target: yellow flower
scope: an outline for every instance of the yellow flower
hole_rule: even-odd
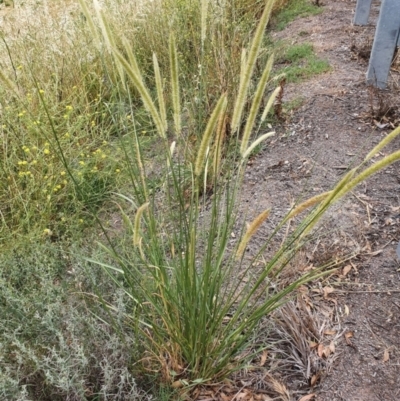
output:
[[[50,154],[50,150],[47,148],[45,149],[44,149],[43,153],[47,155]]]
[[[83,161],[79,161],[79,164],[82,166],[86,165],[85,164],[85,162]]]
[[[52,231],[49,229],[47,228],[43,230],[43,233],[46,235],[50,235],[48,236],[52,235]]]
[[[66,108],[66,110],[70,111],[74,109],[73,108],[71,105],[67,105]]]
[[[120,173],[121,170],[118,168],[114,171],[117,173]]]
[[[44,94],[44,90],[42,89],[40,89],[39,92],[40,94]]]
[[[61,171],[60,175],[63,176],[65,176],[66,172],[65,171]]]

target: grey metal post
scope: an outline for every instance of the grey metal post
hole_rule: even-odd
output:
[[[372,0],[357,0],[355,14],[353,23],[356,25],[367,25],[370,12],[371,4],[372,4]]]
[[[383,0],[381,6],[379,17],[369,63],[367,75],[367,83],[382,89],[386,88],[387,81],[394,52],[399,39],[400,19],[400,4],[399,0]]]

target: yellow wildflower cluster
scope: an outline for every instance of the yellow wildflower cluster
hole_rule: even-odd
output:
[[[34,176],[32,175],[31,171],[27,170],[29,171],[20,171],[18,174],[18,176],[22,178],[23,177],[28,177],[30,178]]]
[[[51,153],[49,147],[50,145],[47,141],[44,145],[44,149],[43,152],[45,155],[49,155]]]
[[[73,109],[73,106],[69,105],[68,104],[65,108],[66,110],[66,114],[64,114],[64,119],[68,119]]]
[[[97,156],[103,159],[107,158],[107,157],[106,153],[101,149],[100,148],[96,149],[96,150],[92,152],[95,156]]]

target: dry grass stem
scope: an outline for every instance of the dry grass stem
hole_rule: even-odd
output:
[[[259,110],[265,89],[269,78],[273,63],[275,57],[271,56],[268,60],[258,84],[252,103],[251,107],[246,123],[243,133],[241,145],[240,150],[242,157],[246,151],[252,131],[257,114]]]
[[[224,93],[220,98],[209,119],[204,133],[202,139],[198,152],[195,164],[195,174],[198,178],[202,174],[204,163],[205,165],[207,151],[212,135],[221,116],[225,114],[227,103],[227,99]]]
[[[244,106],[246,102],[249,85],[251,80],[261,44],[274,2],[274,0],[267,0],[267,1],[252,41],[248,57],[246,61],[246,66],[241,72],[239,88],[237,98],[234,105],[234,109],[232,117],[232,131],[236,132],[239,128],[241,122]]]
[[[272,93],[269,98],[266,106],[261,117],[261,121],[264,121],[272,107],[278,94],[280,93],[281,89],[280,87],[277,87]]]
[[[332,191],[328,191],[323,193],[322,193],[315,196],[307,200],[296,207],[289,214],[285,219],[285,221],[286,221],[293,218],[304,211],[305,210],[314,205],[321,202],[322,200],[326,199],[326,197],[332,194]]]
[[[222,158],[222,151],[224,143],[225,136],[226,130],[226,114],[225,112],[221,114],[220,113],[217,129],[217,134],[215,144],[213,164],[213,171],[214,177],[217,177],[219,174],[221,158]]]
[[[204,46],[204,42],[206,38],[207,30],[207,20],[208,12],[209,0],[201,0],[201,43],[202,49]]]
[[[153,61],[154,71],[156,86],[158,101],[159,109],[159,113],[164,127],[164,131],[167,131],[167,121],[166,108],[164,99],[164,95],[162,83],[161,72],[160,74],[159,64],[155,53],[153,53]]]
[[[270,132],[263,135],[253,142],[247,149],[244,153],[242,157],[242,160],[246,160],[255,148],[265,140],[270,137],[275,135],[275,132]]]
[[[365,158],[364,161],[367,161],[374,157],[382,149],[386,146],[400,134],[400,126],[393,131],[389,134],[376,146],[371,150]]]
[[[236,254],[236,259],[240,259],[243,255],[245,249],[248,243],[252,237],[256,232],[261,225],[268,217],[270,213],[270,209],[267,209],[259,214],[250,224],[240,243],[239,244]]]
[[[133,246],[134,245],[135,247],[139,247],[141,243],[142,238],[140,234],[141,228],[141,220],[143,213],[147,210],[149,206],[149,202],[147,202],[139,207],[137,210],[134,221]]]
[[[170,65],[171,75],[171,85],[172,99],[174,120],[176,135],[180,136],[181,132],[181,106],[179,85],[178,62],[176,46],[175,41],[173,34],[170,35],[169,44]]]
[[[144,105],[151,115],[156,126],[159,134],[164,139],[166,136],[165,128],[162,122],[162,120],[156,108],[148,90],[144,84],[142,78],[135,69],[135,68],[130,65],[120,52],[115,49],[113,53],[116,58],[121,64],[125,70],[127,74],[132,81],[136,87],[141,96]]]

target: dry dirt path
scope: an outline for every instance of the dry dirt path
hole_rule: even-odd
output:
[[[304,378],[303,383],[286,381],[294,400],[301,399],[303,394],[315,393],[317,401],[398,401],[400,397],[400,265],[395,252],[397,242],[400,238],[399,220],[400,194],[399,165],[395,164],[358,187],[340,206],[331,212],[329,223],[325,228],[326,237],[304,258],[304,263],[318,264],[342,252],[356,251],[358,256],[344,266],[339,275],[321,285],[319,297],[307,294],[311,312],[316,317],[321,309],[329,323],[324,322],[329,329],[320,328],[320,341],[326,346],[331,345],[331,356],[322,355],[323,348],[316,348],[309,353],[308,358],[320,359],[320,363],[312,364],[309,376]],[[301,96],[303,103],[283,125],[277,128],[279,134],[265,151],[253,161],[246,176],[244,203],[252,215],[270,206],[274,212],[270,227],[266,226],[258,239],[258,243],[281,216],[305,188],[311,195],[326,190],[342,176],[346,167],[365,154],[395,126],[399,124],[399,76],[395,65],[391,73],[389,89],[380,93],[370,90],[365,83],[368,49],[371,45],[379,6],[374,4],[371,17],[372,23],[366,27],[354,27],[351,23],[356,0],[323,0],[324,11],[320,15],[296,20],[283,31],[275,34],[276,39],[284,39],[293,43],[312,42],[319,57],[327,59],[332,67],[332,71],[300,84],[287,85],[284,102]],[[396,140],[383,154],[400,147],[400,140]],[[378,115],[379,102],[388,108]],[[318,288],[305,290],[318,295]],[[307,381],[317,383],[307,389]],[[324,292],[324,288],[333,288],[333,292]],[[304,393],[296,392],[301,385]],[[375,109],[373,117],[371,111],[372,104]]]

